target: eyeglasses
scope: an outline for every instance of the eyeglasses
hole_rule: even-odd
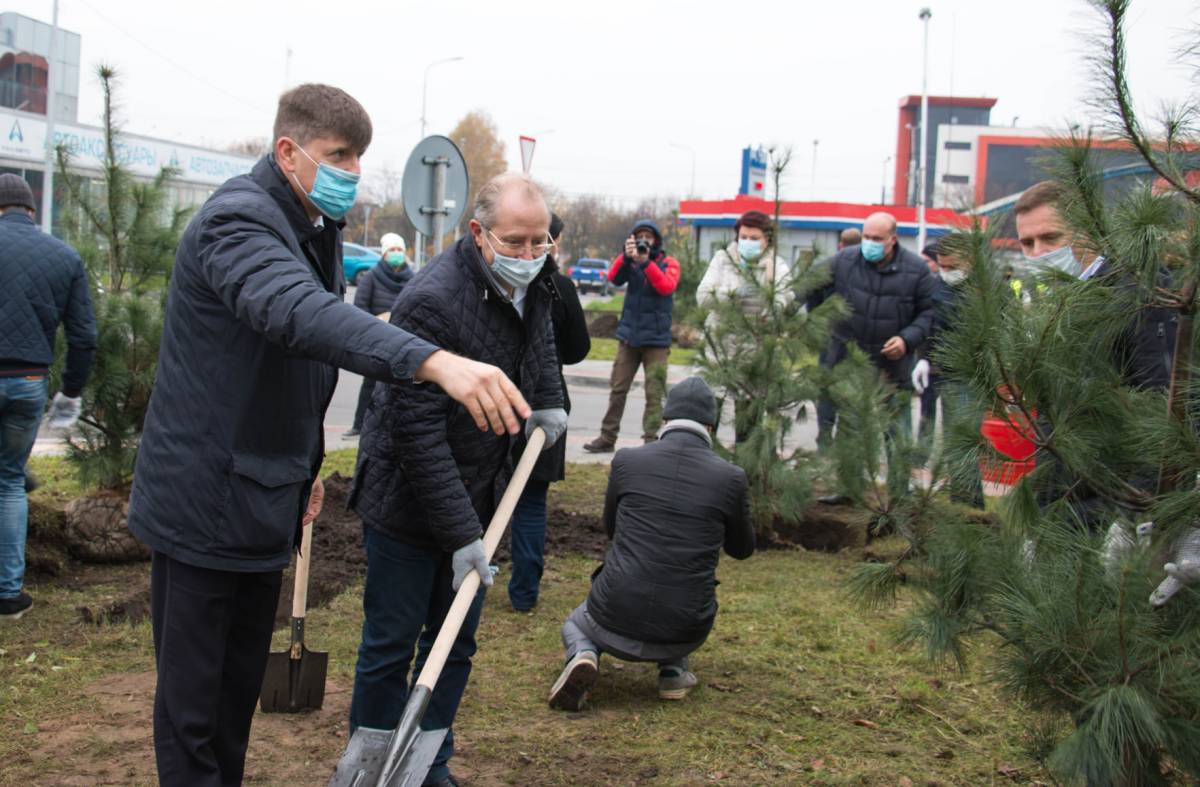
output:
[[[556,245],[553,240],[547,235],[544,242],[537,243],[531,242],[515,242],[502,240],[488,227],[487,232],[494,240],[496,245],[506,253],[516,256],[528,249],[533,257],[539,257],[552,251]]]

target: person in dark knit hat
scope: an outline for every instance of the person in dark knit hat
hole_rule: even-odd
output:
[[[45,233],[34,222],[37,205],[29,185],[17,174],[0,174],[0,280],[5,284],[0,290],[0,432],[6,436],[0,447],[0,619],[17,620],[31,608],[34,600],[23,590],[24,554],[28,516],[26,463],[32,449],[46,405],[57,330],[61,323],[65,329],[67,353],[61,388],[50,405],[48,425],[59,430],[71,427],[80,416],[82,391],[92,366],[97,338],[87,279],[80,256],[73,248]]]
[[[715,574],[721,550],[737,560],[748,558],[756,547],[750,516],[747,477],[742,469],[717,457],[711,447],[718,420],[718,407],[713,392],[701,377],[691,377],[675,386],[668,395],[658,442],[618,451],[614,457],[602,518],[611,543],[603,565],[594,573],[589,597],[571,613],[561,628],[567,662],[551,690],[548,702],[553,709],[581,710],[596,682],[602,652],[627,661],[656,662],[659,667],[658,693],[661,700],[682,700],[699,681],[689,669],[688,657],[704,643],[712,627],[717,610]]]

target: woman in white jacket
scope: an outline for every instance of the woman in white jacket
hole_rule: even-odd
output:
[[[772,220],[762,211],[748,211],[740,217],[735,225],[735,239],[727,247],[716,252],[697,290],[698,305],[711,307],[721,300],[736,296],[740,299],[747,314],[761,314],[764,307],[760,294],[774,283],[776,303],[786,303],[791,297],[789,281],[791,271],[789,263],[778,255],[774,247]]]
[[[735,239],[714,255],[697,289],[697,303],[702,307],[714,308],[720,302],[736,297],[746,317],[761,318],[766,312],[765,293],[773,287],[775,303],[780,306],[787,305],[794,297],[790,283],[791,265],[777,253],[774,246],[774,231],[771,218],[761,211],[747,211],[735,223]],[[714,310],[706,319],[706,329],[712,331],[717,325],[717,314]],[[731,356],[746,348],[727,346],[724,351]],[[744,441],[745,435],[736,434],[737,443]],[[732,339],[733,346],[741,343]],[[731,344],[730,339],[721,344]]]

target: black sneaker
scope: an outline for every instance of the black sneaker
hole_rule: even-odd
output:
[[[354,428],[352,428],[343,433],[342,437],[347,438],[358,437],[361,433],[360,429]]]
[[[0,599],[0,619],[9,620],[16,620],[22,617],[33,605],[33,599],[29,594],[22,592],[16,597],[8,599]]]
[[[427,782],[422,785],[422,787],[460,787],[459,783],[453,775],[451,773],[442,779],[432,782]]]
[[[584,444],[583,448],[586,452],[593,453],[604,453],[613,452],[616,444],[607,440],[603,437],[599,437],[588,443]]]

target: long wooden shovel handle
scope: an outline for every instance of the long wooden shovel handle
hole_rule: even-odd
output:
[[[432,691],[479,588],[480,578],[477,571],[470,571],[458,590],[416,683]],[[489,561],[494,554],[546,440],[546,433],[540,427],[534,429],[498,507],[484,535],[483,542],[486,556]]]
[[[302,526],[302,534],[301,549],[297,559],[292,607],[292,618],[303,619],[306,614],[306,608],[312,537],[313,523]]]

